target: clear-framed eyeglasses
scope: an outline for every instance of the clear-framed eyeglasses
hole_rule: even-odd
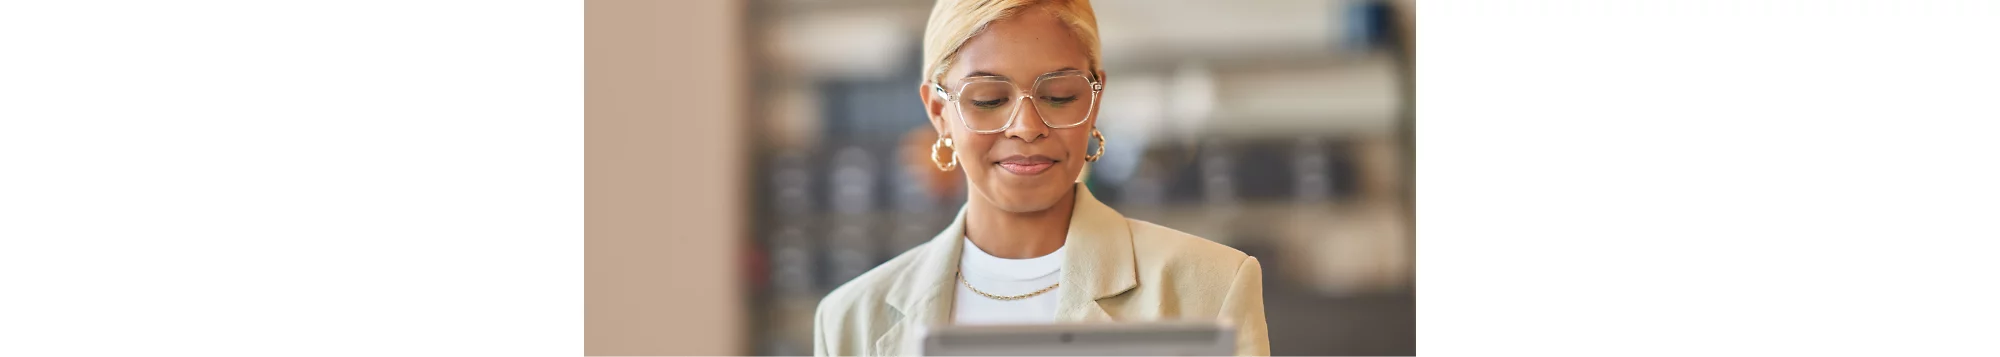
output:
[[[1044,123],[1052,128],[1069,128],[1084,124],[1093,113],[1104,85],[1086,72],[1077,69],[1046,73],[1036,78],[1030,91],[1025,91],[1002,76],[967,77],[955,92],[948,92],[939,82],[932,82],[931,87],[947,101],[953,103],[962,124],[976,133],[989,134],[1005,131],[1016,124],[1014,120],[1024,107],[1032,107]],[[1024,106],[1021,102],[1031,102],[1032,106]]]

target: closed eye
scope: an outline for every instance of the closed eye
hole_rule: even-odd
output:
[[[970,100],[969,102],[973,104],[976,107],[990,109],[999,107],[1007,102],[1009,99],[1004,97],[988,101]]]

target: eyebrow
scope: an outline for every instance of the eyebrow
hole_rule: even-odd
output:
[[[995,77],[999,79],[1007,80],[1011,79],[1009,77],[990,72],[983,70],[976,70],[961,78],[988,77]],[[1078,69],[1074,67],[1063,67],[1054,71],[1050,71],[1047,73],[1052,73],[1066,71],[1073,71]]]

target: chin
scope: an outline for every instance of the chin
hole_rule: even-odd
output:
[[[1073,187],[1073,174],[1050,171],[1036,176],[1037,180],[1023,181],[1008,180],[1004,178],[989,183],[980,193],[989,202],[1004,211],[1018,213],[1037,212],[1047,210],[1060,203]],[[1068,180],[1053,179],[1062,177],[1072,177]],[[999,175],[1009,175],[1003,172],[995,172]]]

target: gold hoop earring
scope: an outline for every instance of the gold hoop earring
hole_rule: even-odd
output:
[[[947,162],[939,157],[940,148],[951,148],[955,149],[951,138],[940,137],[932,146],[932,153],[931,157],[933,161],[941,171],[950,171],[956,168],[957,164],[955,155],[949,155],[951,159]]]
[[[1104,135],[1097,129],[1093,128],[1091,135],[1099,141],[1099,145],[1094,154],[1088,155],[1084,158],[1088,162],[1093,162],[1099,160],[1104,155],[1107,142]]]

